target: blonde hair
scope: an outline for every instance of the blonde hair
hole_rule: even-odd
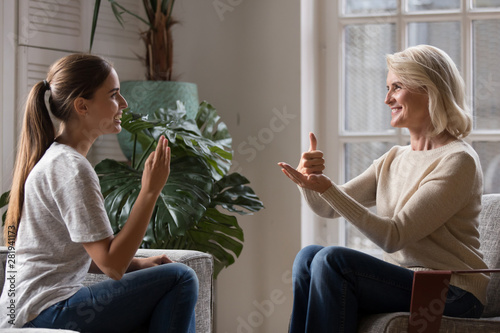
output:
[[[24,200],[24,186],[29,174],[48,148],[54,141],[56,134],[45,100],[45,91],[50,90],[49,108],[53,116],[63,123],[69,120],[73,112],[73,103],[76,98],[81,97],[91,99],[96,91],[104,82],[111,72],[112,65],[101,57],[87,54],[72,54],[59,60],[52,65],[45,81],[39,82],[33,86],[29,94],[26,104],[21,134],[14,169],[12,185],[9,197],[9,202],[4,229],[4,240],[7,245],[14,245],[21,216]]]
[[[466,100],[465,84],[453,60],[443,51],[435,47],[427,45],[418,45],[397,53],[386,56],[387,66],[401,81],[408,89],[423,90],[428,94],[429,103],[428,107],[433,128],[432,135],[437,135],[445,131],[457,138],[465,138],[472,129],[472,115]]]

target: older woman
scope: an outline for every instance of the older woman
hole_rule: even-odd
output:
[[[316,149],[317,143],[314,134],[310,134],[310,149],[303,154],[297,170],[285,163],[279,163],[284,173],[298,185],[311,208],[320,216],[331,218],[343,216],[386,252],[384,261],[354,250],[342,247],[309,246],[301,250],[295,260],[293,270],[294,301],[290,332],[355,332],[358,314],[409,311],[414,270],[421,270],[486,268],[479,250],[478,216],[481,210],[482,174],[479,159],[472,147],[462,140],[472,129],[472,120],[465,98],[464,83],[455,65],[448,55],[435,47],[420,45],[388,56],[387,94],[385,102],[391,109],[391,126],[409,128],[410,146],[395,146],[374,162],[364,173],[342,186],[338,186],[322,173],[325,167],[322,152]],[[459,317],[479,317],[482,312],[489,277],[483,274],[452,276],[444,314]],[[376,215],[366,208],[374,205],[378,208]]]

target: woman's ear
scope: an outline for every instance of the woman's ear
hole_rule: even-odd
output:
[[[87,102],[88,102],[85,98],[81,97],[79,97],[74,100],[74,108],[78,115],[84,117],[88,114],[88,107]]]

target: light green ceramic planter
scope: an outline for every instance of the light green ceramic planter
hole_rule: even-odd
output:
[[[160,108],[169,109],[177,109],[176,103],[179,99],[185,105],[188,118],[194,118],[197,114],[199,103],[197,89],[197,85],[193,83],[170,81],[123,81],[120,88],[121,93],[127,101],[131,112],[154,116],[155,111]],[[118,135],[118,140],[121,148],[125,156],[130,160],[132,156],[133,143],[129,132],[123,130]]]

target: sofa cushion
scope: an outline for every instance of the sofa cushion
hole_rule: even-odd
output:
[[[401,312],[397,312],[395,313],[370,315],[362,317],[359,323],[358,332],[369,333],[378,333],[382,332],[387,333],[407,333],[408,329],[409,313]],[[443,316],[439,333],[445,333],[449,332],[458,333],[469,333],[473,332],[494,333],[499,332],[500,322],[500,318],[476,319],[454,318]]]
[[[482,200],[483,208],[480,217],[480,224],[479,228],[481,244],[481,248],[480,248],[484,255],[484,259],[489,268],[500,268],[500,194],[489,194],[487,195],[483,195]],[[500,316],[500,273],[495,273],[490,275],[490,282],[487,291],[487,303],[482,317],[491,317]]]

